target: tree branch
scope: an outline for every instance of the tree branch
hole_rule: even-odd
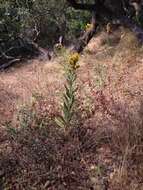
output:
[[[91,4],[83,3],[85,4],[81,3],[77,3],[76,0],[67,0],[67,1],[70,5],[71,6],[75,9],[85,10],[92,11],[95,9],[95,4]]]

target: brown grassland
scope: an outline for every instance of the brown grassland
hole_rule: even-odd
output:
[[[72,125],[65,134],[55,123],[54,119],[60,112],[61,100],[65,82],[64,73],[62,65],[64,61],[64,54],[49,61],[43,60],[41,58],[28,61],[0,73],[0,180],[0,189],[7,190],[112,190],[143,190],[143,48],[138,42],[135,36],[129,31],[125,29],[121,29],[109,36],[103,32],[92,40],[86,48],[81,56],[79,61],[80,67],[77,72],[77,88]]]

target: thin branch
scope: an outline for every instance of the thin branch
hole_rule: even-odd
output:
[[[6,69],[7,68],[13,64],[18,62],[22,60],[20,59],[14,59],[4,64],[0,65],[0,70]]]
[[[77,3],[76,0],[67,0],[67,1],[70,5],[71,6],[75,9],[86,10],[87,10],[91,11],[95,9],[95,4],[91,4],[83,3],[85,4],[81,3]]]

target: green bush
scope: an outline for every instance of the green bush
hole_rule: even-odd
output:
[[[5,40],[13,38],[20,36],[30,38],[32,39],[36,32],[40,32],[38,38],[38,43],[43,46],[51,46],[56,43],[61,35],[65,38],[65,41],[72,41],[76,37],[80,35],[82,30],[84,29],[87,22],[89,22],[90,16],[89,12],[80,11],[76,11],[68,6],[65,0],[58,0],[58,4],[56,0],[33,0],[29,1],[23,0],[22,1],[18,0],[0,0],[0,39]]]

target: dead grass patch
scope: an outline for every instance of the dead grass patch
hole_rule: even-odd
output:
[[[112,47],[107,45],[104,50],[99,48],[99,52],[83,54],[80,61],[81,66],[78,72],[78,89],[73,126],[65,135],[55,124],[52,119],[58,114],[62,88],[64,83],[63,72],[57,61],[50,63],[36,63],[22,68],[16,71],[5,73],[1,75],[1,89],[4,89],[1,94],[4,99],[1,103],[3,108],[5,104],[11,108],[11,104],[19,102],[22,103],[27,102],[26,106],[22,106],[16,130],[10,127],[3,128],[0,139],[2,146],[0,146],[0,166],[1,185],[7,187],[11,190],[29,189],[70,190],[74,189],[91,190],[97,189],[101,190],[105,189],[114,190],[142,190],[143,180],[143,165],[142,161],[143,151],[143,109],[142,99],[143,85],[142,70],[143,68],[141,50],[134,36],[126,30],[119,43]],[[9,91],[14,98],[7,101],[6,97],[10,95]],[[111,54],[111,48],[115,50]]]

